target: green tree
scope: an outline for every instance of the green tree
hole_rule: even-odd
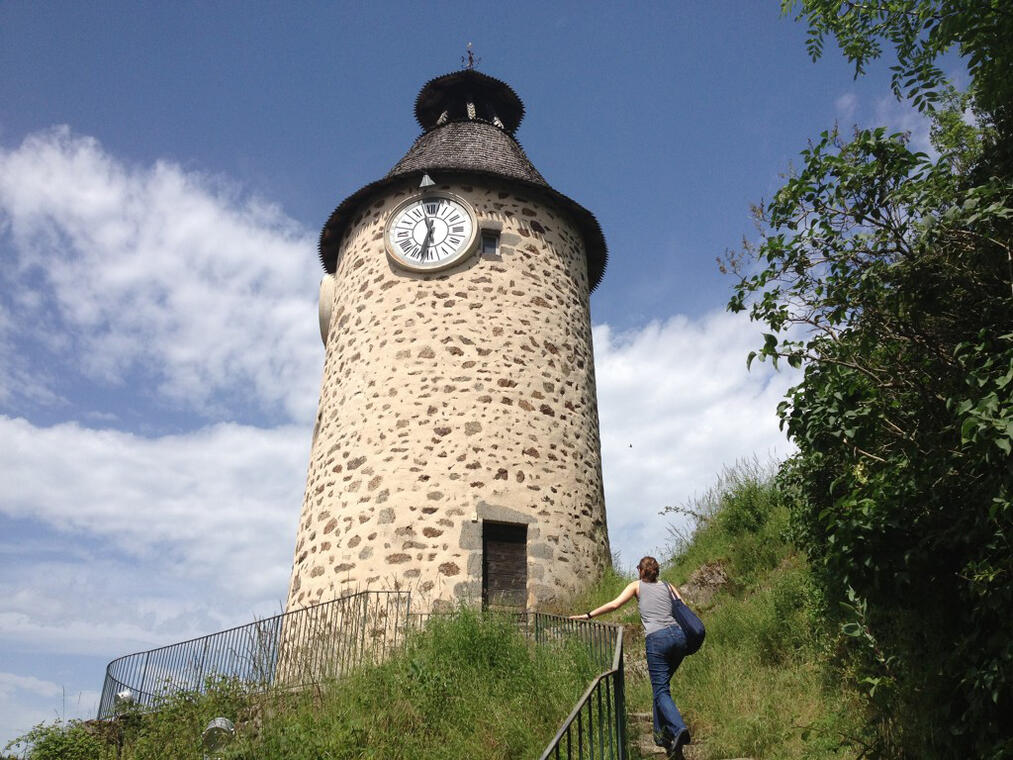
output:
[[[35,760],[100,760],[113,757],[113,752],[101,737],[90,731],[84,723],[73,720],[67,723],[60,721],[48,724],[39,724],[26,734],[18,739],[7,744],[6,750],[19,749],[23,751],[21,756]],[[17,757],[10,754],[11,759]]]
[[[784,1],[783,10],[808,23],[810,55],[822,56],[825,37],[833,35],[859,75],[887,48],[894,50],[893,90],[931,118],[935,158],[912,150],[905,134],[890,134],[883,128],[825,132],[802,153],[802,165],[768,203],[755,210],[762,238],[725,262],[740,277],[728,307],[768,326],[763,345],[750,356],[804,367],[803,379],[779,406],[783,424],[800,451],[781,471],[782,482],[797,495],[794,530],[820,573],[827,596],[842,603],[845,635],[852,637],[877,731],[867,754],[902,757],[1009,757],[1013,743],[1003,715],[1013,714],[1013,377],[1013,138],[1009,110],[1013,97],[1013,6],[1006,1],[898,0],[859,3],[842,0]],[[972,81],[966,93],[955,91],[940,70],[940,56],[953,49],[962,54]]]

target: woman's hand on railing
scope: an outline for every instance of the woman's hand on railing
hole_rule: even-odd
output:
[[[637,596],[639,581],[633,581],[627,585],[621,593],[616,598],[609,602],[593,609],[581,615],[571,615],[568,619],[575,620],[589,620],[599,615],[615,611]]]

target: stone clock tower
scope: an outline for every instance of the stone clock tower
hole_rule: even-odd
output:
[[[414,111],[424,133],[388,174],[345,199],[328,219],[320,237],[320,257],[326,273],[321,285],[320,315],[326,358],[288,601],[289,611],[364,589],[410,589],[415,610],[464,601],[494,607],[529,608],[572,593],[593,581],[610,560],[602,482],[588,295],[603,277],[607,253],[602,231],[592,214],[548,185],[513,137],[525,108],[510,86],[469,68],[431,80],[421,89]]]

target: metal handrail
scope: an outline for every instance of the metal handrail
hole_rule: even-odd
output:
[[[409,626],[410,593],[403,591],[365,591],[193,639],[119,657],[108,664],[98,711],[98,719],[112,717],[125,702],[149,709],[169,695],[181,691],[203,693],[213,679],[233,679],[254,690],[272,685],[301,686],[338,676],[366,662],[378,661],[400,644]]]
[[[606,670],[594,678],[538,760],[559,760],[564,757],[568,760],[588,758],[593,759],[627,760],[626,735],[625,680],[623,658],[623,626],[560,619],[592,631],[590,638],[599,647],[603,628],[615,638],[611,658]]]
[[[99,720],[114,716],[120,707],[118,696],[128,691],[131,703],[148,709],[176,691],[203,693],[214,678],[233,678],[253,690],[270,686],[305,686],[340,676],[366,662],[378,662],[403,644],[408,631],[419,628],[434,615],[411,614],[409,592],[367,591],[178,643],[123,656],[108,663],[98,714]],[[587,646],[596,665],[605,669],[594,678],[539,759],[626,760],[625,684],[623,662],[623,627],[616,625],[573,620],[557,615],[535,612],[518,613],[517,620],[537,645],[576,638]]]

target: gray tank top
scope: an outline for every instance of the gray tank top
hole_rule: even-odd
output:
[[[639,580],[638,599],[639,610],[646,635],[678,623],[671,615],[671,598],[667,583],[661,581],[652,583]]]

